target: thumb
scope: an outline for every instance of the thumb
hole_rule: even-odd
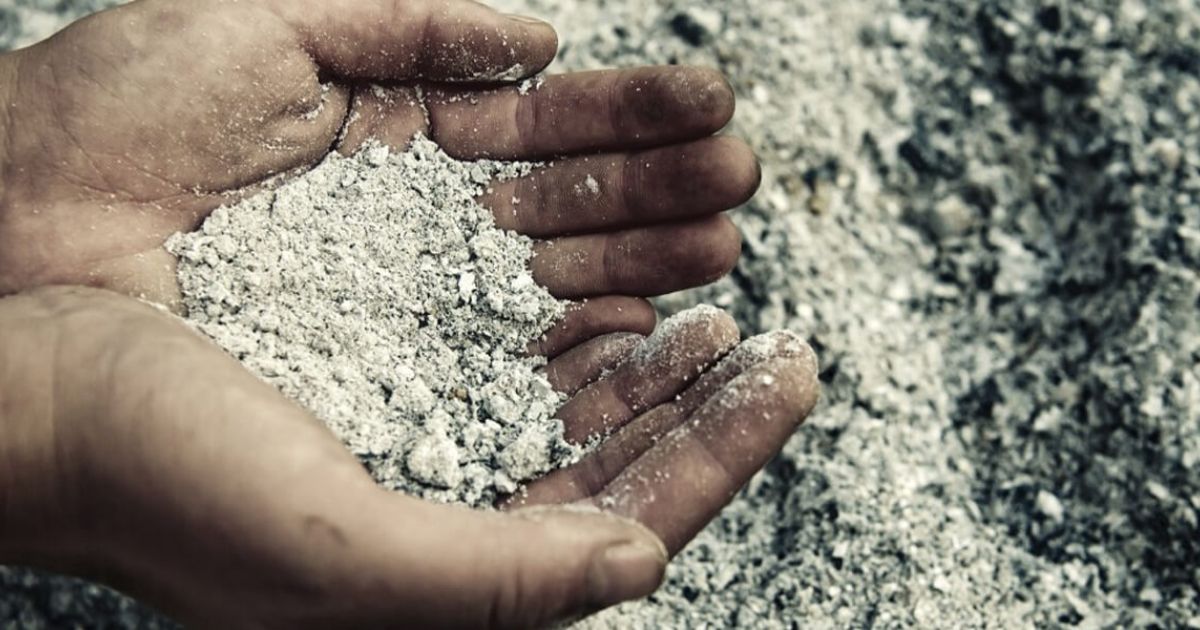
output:
[[[649,595],[660,586],[668,559],[666,548],[656,535],[640,524],[588,507],[540,507],[504,513],[471,510],[392,495],[383,509],[357,509],[345,536],[350,548],[340,548],[335,561],[348,575],[337,583],[352,585],[341,602],[354,610],[350,615],[360,625],[435,628],[535,628],[577,618],[619,603]]]
[[[493,564],[484,572],[489,578],[479,585],[488,591],[489,621],[493,627],[531,628],[581,617],[620,603],[648,596],[660,586],[668,560],[667,549],[659,538],[641,524],[590,507],[559,506],[516,511],[499,517],[509,522],[503,530],[505,539],[488,541],[487,546],[506,547],[503,552],[478,553]]]
[[[297,31],[305,47],[319,65],[345,78],[395,81],[419,78],[434,81],[512,81],[536,74],[552,61],[557,51],[557,36],[550,24],[530,18],[506,15],[471,0],[276,0],[274,10]]]

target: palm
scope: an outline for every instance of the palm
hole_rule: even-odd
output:
[[[483,202],[494,210],[499,224],[541,239],[534,276],[560,298],[580,298],[607,295],[655,295],[709,282],[729,270],[738,255],[738,235],[727,220],[714,214],[745,201],[758,184],[757,164],[744,144],[728,138],[703,139],[729,120],[733,96],[718,75],[695,69],[646,69],[553,77],[540,89],[523,98],[515,88],[438,81],[471,77],[482,72],[436,55],[383,70],[342,50],[326,53],[303,37],[323,38],[296,25],[294,17],[268,3],[215,2],[203,9],[144,0],[83,21],[47,43],[19,53],[19,102],[52,101],[54,108],[18,108],[11,145],[25,173],[55,173],[13,182],[7,230],[0,228],[0,249],[9,252],[0,266],[0,293],[48,282],[92,284],[169,302],[176,296],[171,260],[160,246],[171,233],[193,229],[211,210],[267,183],[272,177],[312,166],[332,150],[352,151],[372,137],[402,148],[416,132],[425,132],[453,156],[558,161],[528,178],[498,186]],[[554,34],[548,30],[484,56],[482,74],[522,63],[530,73],[548,62],[554,51]],[[598,186],[580,188],[590,177]],[[406,45],[439,47],[424,41]]]
[[[42,531],[68,570],[95,570],[199,625],[316,626],[331,624],[481,625],[485,614],[542,588],[569,589],[560,601],[549,600],[494,625],[533,627],[590,603],[577,567],[594,553],[573,529],[592,527],[585,519],[567,531],[520,531],[535,524],[436,505],[384,492],[314,419],[171,318],[111,293],[56,288],[0,302],[0,350],[10,342],[56,345],[30,373],[54,375],[25,388],[25,401],[55,415],[40,420],[55,429],[56,474],[45,496],[87,498],[59,506],[67,531]],[[738,332],[729,317],[711,309],[669,323],[643,346],[635,336],[615,335],[591,341],[550,362],[548,377],[569,399],[559,413],[569,438],[582,442],[613,431],[613,436],[582,462],[541,479],[507,502],[507,507],[588,503],[642,523],[675,555],[781,446],[816,400],[815,364],[809,348],[792,335],[774,334],[738,344]],[[71,557],[85,542],[104,550],[101,557]]]

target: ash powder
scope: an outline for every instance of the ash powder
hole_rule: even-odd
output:
[[[551,417],[563,401],[537,369],[543,361],[524,355],[526,345],[549,329],[564,313],[564,305],[535,283],[528,269],[532,251],[530,239],[495,228],[491,213],[474,200],[491,181],[523,175],[533,168],[527,164],[455,161],[421,135],[406,153],[394,153],[375,143],[350,158],[333,155],[301,178],[213,213],[198,232],[174,237],[167,247],[180,258],[178,273],[189,321],[257,374],[324,420],[383,486],[424,498],[484,506],[530,479],[577,457],[577,449],[563,441],[561,422]]]

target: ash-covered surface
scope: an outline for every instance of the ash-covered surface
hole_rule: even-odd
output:
[[[731,76],[741,99],[733,131],[749,139],[764,160],[764,190],[737,218],[748,244],[736,276],[712,288],[664,301],[667,311],[710,300],[735,311],[748,334],[785,326],[813,338],[824,364],[825,402],[785,451],[673,566],[663,592],[590,621],[598,627],[654,627],[1200,627],[1200,387],[1198,383],[1200,196],[1200,7],[1191,1],[1089,0],[708,0],[501,0],[503,8],[547,17],[558,25],[565,44],[559,70],[646,63],[698,63],[720,67]],[[0,620],[30,627],[134,626],[135,615],[112,598],[79,594],[13,571],[0,574]],[[65,20],[98,3],[18,1],[0,11],[0,34],[29,41],[47,33],[57,10]]]

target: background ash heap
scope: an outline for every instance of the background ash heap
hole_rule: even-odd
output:
[[[745,258],[734,276],[715,287],[662,301],[665,312],[708,301],[735,311],[747,335],[785,326],[812,338],[824,361],[825,402],[785,451],[680,558],[661,594],[592,619],[596,627],[1081,627],[1200,628],[1200,276],[1200,78],[1200,6],[1193,0],[707,0],[501,0],[502,8],[546,17],[558,26],[564,43],[558,70],[652,63],[696,63],[720,67],[731,76],[742,102],[732,132],[747,138],[764,159],[764,189],[736,218],[746,238]],[[135,605],[92,587],[9,569],[0,573],[0,625],[37,628],[168,625]],[[0,0],[0,48],[30,44],[75,17],[112,3],[101,0]]]

